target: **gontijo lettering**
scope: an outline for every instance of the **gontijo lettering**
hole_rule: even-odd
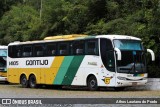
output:
[[[26,60],[26,65],[48,65],[48,60]]]

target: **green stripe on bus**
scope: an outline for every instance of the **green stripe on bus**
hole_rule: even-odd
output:
[[[64,79],[63,80],[62,85],[71,85],[72,82],[79,68],[84,57],[84,55],[82,56],[75,56],[72,61],[69,67]]]
[[[81,37],[75,38],[75,40],[79,40],[92,39],[96,37],[97,36],[84,36],[86,37]]]
[[[91,39],[97,37],[95,36],[86,36],[85,39]]]
[[[63,79],[72,61],[74,57],[75,56],[66,56],[63,61],[56,76],[55,81],[54,79],[53,84],[62,84]]]

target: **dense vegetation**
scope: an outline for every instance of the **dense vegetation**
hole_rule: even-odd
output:
[[[13,41],[25,41],[29,40],[42,39],[46,36],[54,35],[69,34],[73,34],[77,33],[94,35],[97,34],[120,34],[136,36],[141,38],[145,47],[153,49],[156,54],[156,59],[158,59],[160,47],[159,42],[160,44],[160,0],[0,0],[0,44],[7,44]],[[160,71],[158,67],[158,60],[153,64],[151,64],[149,68],[150,74],[149,76],[156,77],[160,76]]]

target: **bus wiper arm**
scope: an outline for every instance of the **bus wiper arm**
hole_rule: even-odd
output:
[[[120,70],[131,70],[131,68],[120,68]]]
[[[135,69],[135,63],[134,63],[128,72],[129,74],[131,72],[134,67]]]

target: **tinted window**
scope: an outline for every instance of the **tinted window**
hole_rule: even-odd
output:
[[[44,50],[43,45],[35,45],[34,48],[34,56],[35,56],[39,57],[44,55]]]
[[[86,43],[86,54],[89,55],[98,55],[98,40],[87,40]]]
[[[72,51],[73,55],[83,55],[85,50],[84,47],[84,41],[74,41],[72,44]]]
[[[22,56],[25,57],[31,57],[32,55],[32,47],[30,46],[25,46],[24,45],[23,50]]]
[[[10,51],[8,51],[9,57],[14,58],[22,57],[21,56],[21,46],[9,46],[8,50]]]
[[[51,43],[53,44],[48,44],[47,47],[47,55],[50,56],[55,56],[57,54],[57,50],[56,46],[57,48],[56,43]]]
[[[59,50],[58,55],[63,55],[61,56],[65,55],[69,55],[69,43],[65,42],[67,43],[59,43],[58,46],[58,52]]]

